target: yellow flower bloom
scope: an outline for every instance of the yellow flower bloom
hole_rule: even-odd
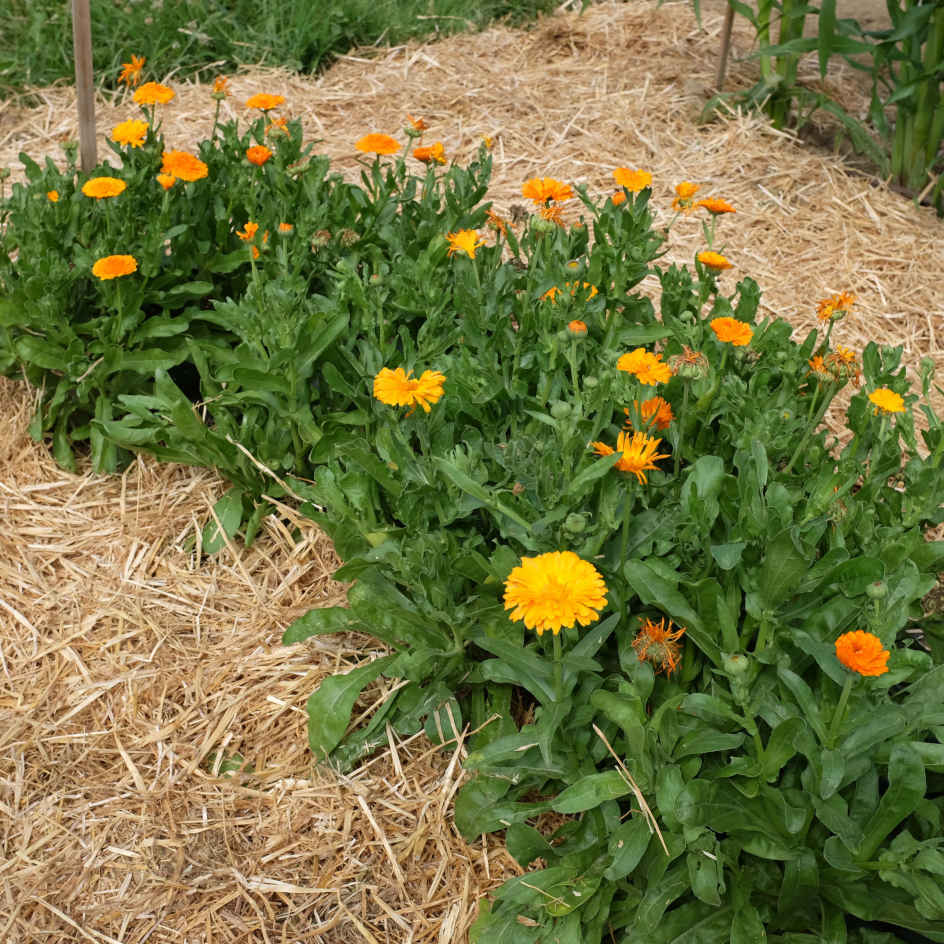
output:
[[[622,187],[634,193],[638,193],[645,188],[651,186],[652,182],[652,174],[641,169],[631,170],[627,168],[620,167],[613,170],[613,176],[618,186]]]
[[[284,96],[275,94],[263,93],[257,93],[249,98],[245,103],[246,107],[258,109],[265,112],[284,104],[286,100]]]
[[[696,202],[694,206],[706,209],[713,215],[719,215],[729,213],[735,213],[736,209],[732,205],[722,198],[707,198]]]
[[[817,318],[824,323],[833,320],[839,320],[850,312],[855,301],[855,295],[846,291],[819,301],[817,305]]]
[[[101,280],[108,280],[131,274],[137,270],[137,261],[132,255],[110,255],[96,261],[92,268],[92,273]]]
[[[84,195],[97,199],[107,198],[116,196],[120,194],[126,189],[127,185],[125,181],[112,177],[105,176],[89,179],[82,187],[82,191]]]
[[[852,631],[838,637],[835,644],[837,658],[847,668],[864,676],[880,676],[888,671],[887,662],[890,655],[889,651],[884,649],[879,638],[871,633],[863,631]]]
[[[262,145],[256,145],[247,149],[246,156],[250,163],[260,167],[266,163],[272,156],[273,152],[268,148]]]
[[[149,81],[136,90],[133,96],[133,101],[138,104],[144,106],[160,104],[165,104],[171,101],[175,95],[174,91],[168,87],[159,83]]]
[[[122,64],[123,67],[117,82],[131,86],[137,86],[140,79],[140,73],[146,61],[146,57],[139,57],[132,54],[131,62]]]
[[[677,641],[686,631],[685,626],[673,631],[671,619],[666,627],[664,617],[658,624],[647,618],[642,624],[632,644],[640,662],[648,661],[657,667],[656,671],[665,671],[668,676],[677,668],[680,652],[680,647]]]
[[[169,174],[185,181],[191,182],[206,178],[208,174],[208,168],[207,164],[187,152],[174,150],[163,152],[163,158],[161,172],[165,174]]]
[[[237,230],[236,234],[241,240],[248,241],[252,240],[258,230],[258,223],[248,221],[243,230]]]
[[[662,362],[662,354],[655,354],[647,351],[643,348],[638,348],[633,351],[622,355],[617,362],[617,369],[633,374],[642,383],[646,385],[653,385],[666,382],[671,379],[672,371],[668,364]]]
[[[462,230],[456,233],[450,233],[445,236],[450,244],[448,255],[451,256],[458,252],[465,252],[469,257],[475,259],[475,250],[484,244],[484,241],[480,240],[476,231],[472,230]]]
[[[546,629],[556,635],[564,628],[572,628],[576,623],[585,626],[599,619],[599,612],[606,604],[607,589],[603,578],[594,566],[571,551],[553,551],[533,557],[523,557],[521,565],[514,567],[505,583],[504,608],[511,611],[510,619],[523,622],[528,629],[534,629],[540,636]]]
[[[684,181],[675,187],[676,196],[673,200],[672,207],[674,210],[688,213],[693,212],[695,208],[693,198],[700,188],[700,186],[688,181]]]
[[[737,346],[745,346],[751,341],[753,334],[753,329],[746,323],[734,318],[726,317],[714,318],[710,323],[710,327],[720,341]]]
[[[662,431],[666,429],[675,418],[670,403],[660,396],[655,396],[642,402],[634,401],[634,406],[642,421],[648,426],[655,425],[658,430]],[[632,419],[629,409],[624,407],[624,412],[627,416],[626,429],[633,429]]]
[[[697,260],[703,265],[715,271],[722,271],[733,266],[722,254],[712,251],[702,251],[697,254]]]
[[[658,438],[652,438],[641,432],[633,433],[619,432],[616,452],[623,454],[614,467],[619,471],[635,474],[640,484],[647,484],[647,478],[645,474],[646,470],[659,470],[655,460],[668,458],[670,454],[658,454],[657,449],[662,440]],[[613,448],[602,442],[592,442],[591,444],[598,456],[606,456],[615,454]]]
[[[374,153],[380,155],[390,155],[398,153],[400,149],[400,145],[392,136],[381,133],[371,133],[358,140],[355,145],[356,149],[366,153]]]
[[[395,406],[421,406],[425,412],[430,413],[430,403],[436,403],[443,396],[443,385],[446,379],[445,375],[438,371],[426,371],[418,378],[412,378],[412,371],[406,373],[403,368],[390,369],[382,368],[375,377],[373,387],[373,396],[385,404]]]
[[[434,161],[444,165],[446,161],[442,142],[436,142],[432,145],[426,146],[420,146],[414,149],[413,153],[413,157],[418,160],[427,164]]]
[[[119,144],[126,145],[133,147],[139,147],[144,144],[146,137],[148,126],[146,122],[136,119],[131,119],[115,126],[112,132],[112,140]]]
[[[157,181],[165,191],[170,189],[175,183],[177,178],[170,174],[159,173],[155,176]]]
[[[904,412],[905,408],[903,398],[898,394],[888,388],[878,388],[868,395],[868,399],[874,404],[875,408],[874,413],[882,412],[886,414],[899,413]]]
[[[55,203],[59,201],[60,196],[58,190],[49,190],[46,195],[49,201]]]
[[[522,188],[522,195],[537,204],[546,204],[550,201],[562,202],[573,198],[574,194],[571,186],[551,178],[534,178],[527,181]]]

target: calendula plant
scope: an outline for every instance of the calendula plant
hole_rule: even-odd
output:
[[[352,585],[347,606],[313,610],[285,630],[284,643],[348,629],[374,635],[389,652],[321,685],[308,701],[313,759],[346,767],[399,732],[465,746],[471,778],[455,798],[455,824],[469,838],[500,830],[523,872],[483,904],[472,936],[479,942],[744,941],[944,941],[942,814],[944,810],[944,638],[919,603],[934,585],[944,552],[924,531],[942,521],[943,427],[927,400],[934,377],[925,370],[918,395],[900,365],[901,350],[842,346],[843,319],[857,317],[851,292],[820,300],[817,329],[798,342],[782,319],[758,320],[759,286],[747,276],[735,282],[736,207],[687,180],[676,185],[675,211],[703,216],[705,244],[689,265],[660,264],[667,232],[654,229],[648,172],[619,167],[609,197],[545,176],[522,183],[532,211],[505,221],[485,201],[491,165],[486,144],[467,168],[450,162],[447,148],[421,144],[425,121],[411,118],[401,138],[374,131],[352,145],[363,156],[360,183],[346,182],[302,148],[299,124],[279,120],[280,95],[254,96],[250,125],[224,124],[194,151],[167,147],[158,124],[170,90],[148,87],[141,100],[146,128],[122,127],[121,168],[100,167],[90,180],[38,166],[5,204],[0,348],[5,368],[47,388],[34,427],[49,432],[63,461],[88,436],[97,469],[117,468],[124,448],[216,467],[233,482],[203,537],[210,551],[240,530],[250,540],[270,498],[293,499],[332,536]],[[380,676],[397,683],[359,728],[349,730],[359,697]],[[842,447],[822,426],[839,390],[854,385]],[[658,309],[639,287],[650,275],[659,283]],[[928,420],[918,441],[914,408]]]

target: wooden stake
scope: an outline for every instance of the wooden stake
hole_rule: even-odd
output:
[[[81,168],[84,173],[90,173],[97,164],[91,29],[89,0],[72,0],[72,7],[75,71],[78,113]]]
[[[726,9],[722,32],[722,43],[720,53],[715,87],[716,91],[720,92],[724,82],[730,46],[730,42],[733,24],[734,11],[733,7],[729,3]]]

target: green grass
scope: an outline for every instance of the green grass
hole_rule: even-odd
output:
[[[302,72],[315,72],[330,63],[334,56],[358,45],[399,42],[481,28],[502,17],[517,25],[555,8],[555,0],[418,0],[231,0],[166,0],[156,3],[136,0],[92,0],[94,64],[97,82],[104,87],[114,87],[121,65],[132,53],[147,56],[149,78],[161,78],[172,73],[206,80],[244,63],[278,65]],[[73,78],[71,5],[60,0],[4,0],[0,5],[0,94]]]

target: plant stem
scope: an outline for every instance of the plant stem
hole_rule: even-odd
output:
[[[630,518],[634,503],[631,501],[632,491],[631,485],[627,484],[625,499],[625,503],[620,546],[620,564],[625,560],[629,534]]]
[[[682,440],[685,434],[685,424],[689,395],[689,389],[690,383],[686,381],[683,387],[683,398],[678,419],[677,430],[678,430],[677,441],[673,450],[674,456],[674,477],[678,477],[680,466],[680,448]]]
[[[823,402],[820,406],[811,422],[808,422],[807,428],[798,444],[794,453],[783,471],[785,475],[789,473],[821,421],[835,394],[836,390],[833,388],[832,395],[825,396]],[[813,406],[811,402],[811,413]]]
[[[827,743],[827,747],[831,750],[834,746],[836,737],[840,728],[845,715],[849,698],[856,676],[851,673],[846,677],[832,720],[828,734]]]
[[[560,636],[560,631],[553,632],[553,655],[554,661],[553,680],[555,700],[559,702],[563,699],[562,660],[562,644]]]

